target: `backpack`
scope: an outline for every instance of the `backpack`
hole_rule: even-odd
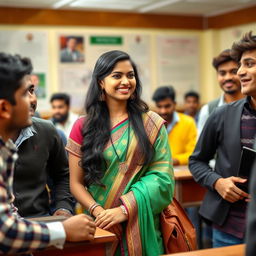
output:
[[[169,254],[172,253],[183,252],[195,250],[197,249],[196,231],[193,225],[187,216],[184,210],[177,200],[174,197],[172,203],[165,208],[161,213],[160,218],[161,228],[164,244],[165,249],[165,253]]]

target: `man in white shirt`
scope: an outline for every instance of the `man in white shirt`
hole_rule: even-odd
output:
[[[52,108],[52,122],[54,123],[55,127],[63,131],[66,137],[67,138],[68,138],[71,130],[74,123],[77,119],[78,115],[70,111],[70,97],[68,94],[64,93],[57,93],[53,94],[50,100],[50,101]]]
[[[201,132],[207,119],[216,107],[238,100],[244,97],[241,92],[241,86],[239,78],[237,74],[238,67],[238,63],[231,57],[231,49],[226,49],[213,59],[212,65],[216,69],[217,73],[217,79],[219,83],[220,87],[223,91],[223,95],[219,98],[214,100],[203,106],[199,114],[198,123],[197,125],[198,129],[198,136]]]
[[[42,249],[52,245],[62,249],[65,240],[72,241],[93,240],[95,231],[95,225],[91,218],[83,214],[72,217],[62,222],[44,223],[33,222],[20,218],[16,212],[12,204],[14,198],[12,192],[13,174],[14,164],[18,157],[16,147],[10,139],[19,130],[31,125],[32,123],[29,113],[30,106],[29,93],[29,88],[31,84],[30,78],[30,74],[32,70],[32,66],[30,60],[19,56],[14,56],[0,52],[0,254],[14,253],[21,253],[33,250]]]

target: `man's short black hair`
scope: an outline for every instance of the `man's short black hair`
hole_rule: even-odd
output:
[[[70,106],[70,96],[68,94],[64,93],[55,93],[51,96],[50,103],[51,103],[55,100],[63,100],[67,106]]]
[[[198,93],[194,91],[187,91],[189,92],[185,93],[184,97],[185,101],[188,97],[192,97],[196,98],[197,102],[198,101],[200,100],[200,96],[199,93]]]
[[[18,55],[13,55],[0,52],[0,99],[4,99],[8,100],[11,104],[15,105],[15,100],[14,95],[16,91],[20,88],[22,79],[26,75],[31,74],[32,70],[32,65],[30,59],[26,58],[22,58]]]
[[[154,93],[152,99],[154,100],[152,101],[158,102],[165,99],[169,98],[175,102],[175,98],[176,94],[174,88],[171,86],[161,86],[163,87],[159,87]]]
[[[245,34],[240,41],[236,42],[233,43],[232,47],[232,51],[231,53],[233,58],[237,61],[239,62],[241,59],[242,54],[247,51],[256,50],[256,35],[254,35],[253,36],[252,31],[250,31]]]
[[[231,53],[231,49],[225,49],[227,50],[223,50],[219,55],[214,58],[213,59],[212,64],[214,68],[215,68],[217,72],[219,67],[219,66],[225,63],[232,61],[237,62],[232,56]]]

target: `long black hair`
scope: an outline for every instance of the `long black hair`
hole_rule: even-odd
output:
[[[104,53],[100,56],[95,65],[85,103],[86,118],[83,128],[83,144],[81,148],[83,155],[81,165],[85,172],[85,178],[84,176],[85,185],[88,186],[93,184],[98,185],[102,185],[101,180],[106,170],[106,164],[103,155],[103,151],[106,144],[110,139],[110,134],[111,128],[108,108],[106,102],[101,100],[102,95],[102,90],[100,84],[101,81],[112,72],[116,64],[120,61],[129,60],[133,68],[136,81],[136,88],[131,99],[128,100],[127,105],[128,116],[136,136],[139,142],[140,150],[143,158],[143,162],[139,164],[148,164],[152,158],[153,154],[153,148],[146,133],[143,123],[142,117],[142,113],[145,113],[149,111],[147,104],[141,100],[141,89],[142,91],[141,83],[138,76],[138,72],[136,66],[127,53],[115,50]]]

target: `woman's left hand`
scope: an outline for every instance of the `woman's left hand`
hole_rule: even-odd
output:
[[[121,208],[119,207],[115,207],[117,208],[108,209],[103,211],[96,217],[95,222],[96,226],[103,229],[107,229],[106,230],[112,227],[112,226],[125,221],[128,219],[128,216],[123,213]]]

